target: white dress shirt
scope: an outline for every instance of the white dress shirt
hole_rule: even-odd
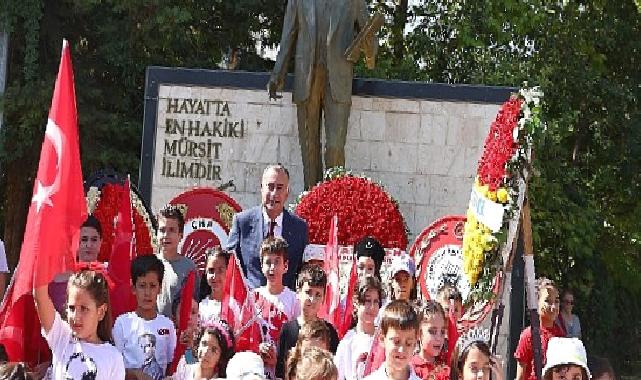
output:
[[[274,237],[282,237],[283,219],[283,211],[275,219],[276,224],[274,227]],[[262,208],[263,222],[263,237],[267,237],[269,233],[271,220],[267,214],[265,208]]]

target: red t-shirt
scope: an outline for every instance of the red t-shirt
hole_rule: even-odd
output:
[[[525,369],[526,379],[531,380],[536,380],[536,377],[534,367],[534,361],[532,345],[532,336],[531,327],[529,326],[521,333],[518,345],[514,354],[515,359],[520,363],[525,365]],[[545,365],[547,348],[550,338],[555,337],[564,337],[565,335],[563,331],[556,324],[551,328],[547,328],[541,325],[540,327],[540,331],[542,355],[542,365]]]
[[[424,380],[449,380],[450,370],[448,366],[442,363],[430,363],[426,361],[419,355],[412,356],[412,358],[410,363],[414,370],[417,376]]]

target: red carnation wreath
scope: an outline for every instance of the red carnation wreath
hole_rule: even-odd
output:
[[[366,236],[374,236],[385,248],[399,248],[404,251],[408,243],[406,226],[397,204],[385,190],[379,185],[367,178],[353,175],[341,168],[334,168],[328,170],[325,176],[326,180],[313,187],[310,191],[302,193],[295,207],[296,214],[307,221],[309,228],[309,242],[315,244],[326,244],[332,216],[338,215],[338,242],[342,245],[353,245]]]
[[[102,243],[100,252],[98,257],[98,261],[105,262],[109,261],[114,235],[114,218],[117,214],[118,202],[122,193],[125,191],[124,186],[116,182],[117,183],[104,183],[99,187],[95,186],[91,187],[87,193],[88,207],[90,213],[97,218],[101,225],[102,231]],[[135,250],[138,254],[143,253],[154,253],[154,246],[153,242],[154,230],[150,215],[146,208],[143,204],[136,192],[132,189],[130,192],[133,208],[133,217],[136,245]]]
[[[488,185],[490,191],[495,191],[500,187],[504,186],[506,175],[506,165],[513,157],[518,147],[518,140],[515,141],[514,135],[521,110],[522,99],[513,96],[511,99],[503,104],[491,126],[485,141],[483,153],[478,165],[477,175],[481,185]]]

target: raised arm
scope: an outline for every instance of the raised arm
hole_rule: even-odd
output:
[[[54,320],[56,311],[53,303],[48,293],[48,285],[43,285],[37,288],[34,288],[33,293],[35,302],[36,310],[38,314],[40,321],[45,333],[49,333],[53,325]]]

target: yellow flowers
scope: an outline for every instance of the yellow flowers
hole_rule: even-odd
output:
[[[490,252],[497,247],[498,242],[491,230],[477,219],[473,211],[469,209],[467,211],[467,219],[464,227],[463,250],[464,264],[463,269],[471,285],[476,284],[481,273],[485,262],[486,253]],[[477,192],[487,199],[504,204],[508,203],[509,197],[507,189],[503,188],[499,188],[496,192],[490,191],[488,185],[481,185],[477,177],[474,186]]]

